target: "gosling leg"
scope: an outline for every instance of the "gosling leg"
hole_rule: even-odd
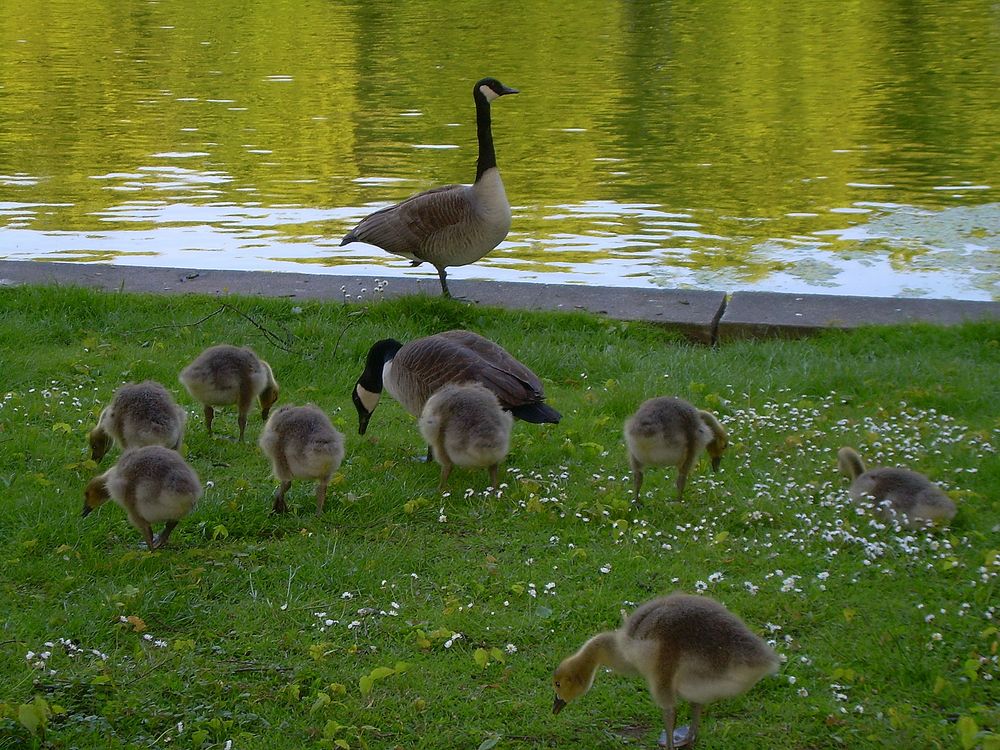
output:
[[[213,431],[212,424],[213,426],[214,412],[213,406],[208,405],[204,405],[204,413],[208,434],[212,435]]]
[[[154,538],[155,549],[159,549],[165,547],[172,531],[177,526],[177,520],[167,521],[162,532]]]
[[[291,480],[287,481],[282,481],[275,493],[274,501],[272,511],[274,513],[283,513],[287,511],[287,507],[285,501],[285,494],[291,485]]]
[[[317,515],[322,514],[324,508],[326,497],[328,482],[330,480],[321,480],[318,484],[316,492],[316,511]]]

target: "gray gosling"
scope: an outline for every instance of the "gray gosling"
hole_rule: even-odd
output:
[[[211,434],[215,407],[236,404],[238,411],[239,440],[243,442],[248,414],[253,400],[257,398],[261,407],[262,419],[266,421],[271,408],[278,398],[279,389],[269,365],[257,356],[253,350],[229,345],[217,345],[204,350],[197,358],[181,371],[179,379],[192,397],[203,404],[207,430]]]
[[[345,454],[343,435],[335,429],[324,412],[311,403],[301,407],[285,406],[278,408],[267,422],[258,441],[260,448],[270,461],[274,475],[280,482],[275,494],[273,512],[278,513],[286,512],[285,495],[294,479],[318,480],[316,495],[316,513],[322,513],[330,480],[341,464]]]
[[[632,613],[618,630],[603,632],[589,639],[576,653],[562,661],[552,676],[555,693],[553,713],[558,713],[570,701],[584,694],[590,689],[599,666],[603,665],[618,673],[643,676],[653,699],[661,709],[665,731],[660,740],[668,749],[695,744],[703,705],[719,699],[735,696],[747,691],[761,678],[778,670],[779,659],[771,647],[721,604],[706,597],[676,593],[644,603]],[[676,707],[679,698],[691,702],[691,723],[685,737],[674,739]]]
[[[488,468],[491,486],[495,488],[498,484],[498,465],[506,456],[509,450],[513,416],[502,409],[495,393],[479,383],[447,384],[432,395],[425,404],[419,422],[420,432],[431,448],[435,459],[441,466],[439,489],[443,489],[453,466]]]
[[[130,522],[142,533],[148,547],[151,551],[165,546],[178,520],[188,514],[202,494],[202,488],[198,476],[177,452],[161,446],[147,446],[126,450],[120,457],[118,463],[103,474],[92,479],[85,488],[85,501],[82,513],[83,518],[110,498],[124,509]],[[163,532],[154,538],[150,524],[165,522]]]
[[[838,465],[840,470],[852,480],[849,491],[852,500],[859,505],[870,506],[875,514],[884,520],[896,520],[902,527],[914,529],[950,522],[956,514],[956,505],[939,487],[922,474],[903,468],[876,468],[867,471],[860,455],[852,447],[842,447],[838,452]]]
[[[172,395],[158,382],[147,380],[137,384],[131,382],[118,388],[109,404],[100,414],[97,425],[89,432],[88,437],[92,460],[100,462],[114,443],[125,449],[157,444],[177,451],[182,441],[187,414],[175,401]]]
[[[647,399],[624,425],[624,437],[628,450],[636,497],[638,500],[643,480],[643,471],[645,467],[670,465],[678,467],[677,485],[677,500],[681,501],[689,473],[704,450],[711,456],[713,470],[718,471],[723,453],[728,446],[728,434],[713,414],[701,411],[682,399],[669,397]]]

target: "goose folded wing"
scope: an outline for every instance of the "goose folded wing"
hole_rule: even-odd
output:
[[[422,192],[398,204],[378,211],[363,219],[352,232],[356,239],[379,247],[395,254],[419,256],[419,250],[438,233],[469,220],[471,209],[465,197],[466,185],[448,185]]]

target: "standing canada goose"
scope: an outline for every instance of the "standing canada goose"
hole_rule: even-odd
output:
[[[482,258],[505,238],[511,226],[511,210],[497,166],[491,128],[490,103],[498,97],[519,92],[492,78],[484,78],[475,84],[473,91],[476,108],[479,151],[474,185],[448,185],[421,192],[395,205],[375,212],[365,218],[343,238],[341,245],[362,241],[410,259],[417,265],[427,261],[437,269],[444,297],[451,297],[446,280],[446,267],[470,264]]]
[[[529,369],[497,344],[477,334],[463,330],[451,330],[412,341],[404,345],[392,338],[376,342],[368,352],[365,368],[355,386],[353,400],[359,415],[359,434],[365,434],[371,416],[378,404],[384,387],[410,415],[419,416],[430,396],[448,383],[479,382],[495,394],[502,408],[511,412],[518,419],[535,423],[558,423],[562,416],[543,402],[544,396],[541,380]]]
[[[643,468],[650,466],[672,465],[678,467],[677,485],[677,501],[682,499],[688,475],[702,451],[706,450],[711,457],[713,470],[718,471],[723,453],[728,445],[727,433],[713,414],[698,409],[680,398],[659,397],[644,401],[634,415],[625,422],[624,435],[630,459],[636,496],[638,500],[643,478]]]
[[[503,411],[494,393],[479,383],[447,384],[430,396],[423,409],[419,422],[420,432],[433,451],[434,457],[441,466],[439,489],[443,489],[453,466],[488,468],[492,488],[498,486],[498,465],[506,456],[509,450],[513,416],[508,412]]]
[[[269,365],[257,356],[252,349],[222,344],[208,348],[180,372],[179,379],[192,397],[203,404],[207,430],[211,434],[215,407],[236,404],[238,409],[239,440],[243,441],[249,409],[254,398],[258,398],[262,413],[262,419],[266,421],[271,407],[277,400],[279,389]]]
[[[173,396],[158,382],[147,380],[137,384],[131,382],[118,388],[108,406],[102,410],[97,424],[88,435],[92,458],[96,462],[101,461],[114,442],[124,449],[154,445],[161,445],[175,450],[179,448],[183,435],[187,414],[174,400]]]
[[[669,749],[693,745],[697,738],[698,725],[703,705],[721,698],[736,696],[748,690],[761,678],[778,670],[779,660],[772,648],[722,605],[706,597],[676,593],[645,603],[633,612],[618,630],[603,632],[591,638],[574,654],[563,661],[552,676],[556,694],[552,713],[558,713],[567,703],[590,689],[599,666],[603,665],[616,672],[642,676],[646,681],[652,697],[661,708],[665,730],[659,741]],[[691,723],[688,731],[675,739],[674,730],[678,697],[691,702]]]
[[[842,447],[838,452],[838,465],[842,473],[852,479],[849,491],[853,501],[860,505],[871,506],[877,515],[886,520],[898,520],[901,526],[911,528],[923,528],[930,524],[950,522],[956,513],[956,505],[939,487],[922,474],[903,468],[878,468],[866,470],[860,455],[851,447]]]
[[[179,519],[188,514],[202,494],[202,488],[197,475],[178,453],[161,446],[148,446],[126,450],[116,464],[103,474],[92,479],[86,487],[82,517],[86,516],[110,498],[125,510],[129,520],[143,535],[150,551],[165,546],[172,531]],[[150,524],[166,522],[162,533],[154,538]]]
[[[318,479],[316,494],[316,513],[322,513],[325,503],[327,487],[333,474],[339,467],[345,455],[343,435],[334,428],[326,414],[313,404],[302,406],[281,406],[268,420],[259,439],[259,446],[271,462],[274,475],[281,482],[275,494],[273,511],[279,514],[287,510],[284,497],[293,479]]]

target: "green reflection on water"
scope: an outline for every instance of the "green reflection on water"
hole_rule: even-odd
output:
[[[281,260],[328,265],[398,262],[382,255],[345,256],[335,243],[365,212],[435,184],[472,180],[475,156],[470,89],[474,79],[490,73],[523,91],[493,107],[499,159],[516,216],[509,242],[475,272],[488,277],[491,266],[545,272],[622,259],[620,276],[654,283],[763,284],[783,272],[814,286],[847,286],[840,270],[858,254],[885,261],[888,271],[936,268],[946,293],[997,296],[997,221],[989,219],[940,239],[951,208],[976,206],[995,218],[1000,204],[1000,25],[991,4],[975,1],[904,3],[858,0],[839,3],[659,2],[578,2],[572,3],[422,2],[138,2],[6,0],[0,19],[0,200],[31,207],[0,215],[0,240],[20,227],[40,232],[144,231],[165,235],[178,225],[206,222],[220,232],[243,232],[240,248],[293,246]],[[239,222],[210,212],[219,204],[354,210],[325,220]],[[198,218],[151,222],[131,213],[149,202],[208,207]],[[851,240],[850,230],[872,222],[881,235]]]

